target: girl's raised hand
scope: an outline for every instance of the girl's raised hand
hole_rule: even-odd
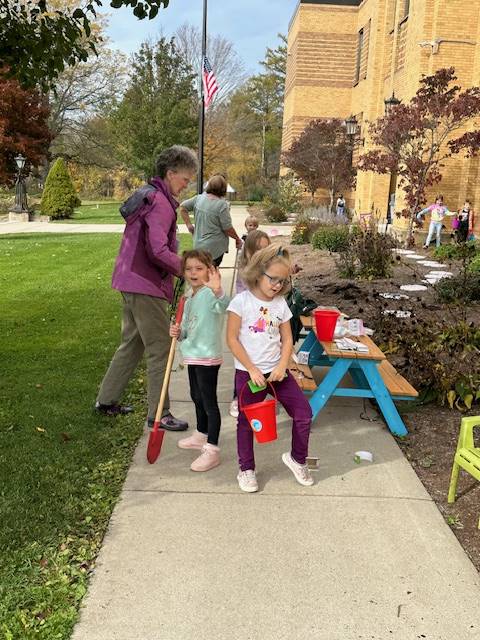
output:
[[[213,266],[214,267],[209,268],[208,273],[209,280],[204,284],[209,288],[217,295],[222,290],[221,283],[221,277],[220,272],[218,268]]]
[[[180,331],[181,333],[180,326],[181,325],[175,324],[171,324],[170,326],[169,333],[170,337],[179,339],[178,338],[180,337]]]

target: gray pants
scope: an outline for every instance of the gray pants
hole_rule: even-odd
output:
[[[148,407],[148,417],[154,419],[158,403],[165,372],[171,340],[169,336],[169,327],[170,321],[167,310],[169,304],[166,300],[142,294],[122,292],[123,306],[121,343],[114,355],[109,367],[101,384],[97,399],[99,403],[108,405],[118,403],[127,385],[144,353],[146,358],[148,385],[147,393]],[[163,413],[164,416],[169,410],[169,400],[167,392]]]

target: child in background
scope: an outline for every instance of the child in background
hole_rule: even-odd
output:
[[[222,363],[222,332],[224,316],[229,300],[222,290],[220,272],[214,265],[210,253],[199,250],[191,250],[183,253],[182,260],[182,272],[187,282],[191,287],[191,292],[186,301],[181,326],[174,324],[170,326],[170,337],[178,337],[184,361],[188,366],[188,372],[191,398],[195,405],[197,424],[197,430],[190,436],[179,441],[178,446],[183,449],[194,449],[201,450],[201,454],[191,465],[191,471],[205,472],[220,464],[220,451],[218,444],[221,421],[217,398],[217,384],[219,368]]]
[[[464,206],[458,212],[457,217],[458,225],[456,234],[457,236],[457,242],[461,243],[465,243],[473,233],[473,230],[475,218],[474,210],[471,208],[471,204],[469,200],[465,200]]]
[[[423,220],[426,213],[431,213],[431,219],[428,234],[423,248],[428,248],[435,232],[436,235],[436,246],[439,247],[441,243],[441,232],[445,216],[452,216],[456,214],[449,211],[447,206],[443,204],[443,195],[438,195],[436,198],[435,203],[425,208],[417,214],[417,220]]]
[[[246,237],[247,239],[248,234],[255,230],[257,230],[259,225],[259,221],[256,217],[252,215],[248,215],[244,223],[246,230],[247,233],[242,236],[242,239],[245,243]]]
[[[246,289],[246,287],[242,279],[241,275],[251,258],[257,251],[270,245],[271,241],[267,233],[260,230],[253,230],[248,233],[245,239],[243,246],[238,259],[238,274],[236,282],[236,294],[240,293]]]
[[[246,404],[261,402],[268,393],[268,388],[253,394],[247,384],[250,379],[258,386],[266,384],[266,380],[273,384],[279,401],[293,419],[291,452],[282,454],[282,461],[292,472],[298,482],[304,486],[311,486],[313,482],[306,460],[312,416],[311,408],[302,391],[287,369],[293,345],[290,322],[291,314],[284,297],[290,286],[291,263],[288,251],[277,246],[272,245],[254,253],[243,273],[244,282],[248,288],[233,299],[228,306],[227,343],[234,356],[236,370],[234,383],[238,397],[242,391],[242,401]],[[241,490],[247,492],[258,491],[255,469],[253,432],[243,411],[237,420],[237,444],[240,469],[237,478]]]
[[[258,230],[251,230],[246,237],[245,241],[238,260],[238,270],[239,274],[236,281],[236,293],[238,294],[247,289],[242,279],[241,274],[254,254],[261,249],[269,246],[271,242],[269,237],[265,232]],[[237,418],[239,414],[238,407],[238,401],[235,389],[234,392],[232,403],[231,401],[229,412],[232,417]]]

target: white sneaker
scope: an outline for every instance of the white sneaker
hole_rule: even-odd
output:
[[[237,418],[238,418],[239,414],[238,403],[238,399],[234,398],[230,404],[229,413],[232,417]]]
[[[239,486],[242,491],[251,493],[258,491],[258,486],[255,471],[251,470],[242,471],[240,470],[237,476]]]
[[[294,460],[289,452],[282,454],[282,460],[287,467],[291,470],[295,477],[298,483],[304,486],[310,486],[314,484],[314,481],[312,477],[309,469],[306,464],[302,465],[298,463]]]

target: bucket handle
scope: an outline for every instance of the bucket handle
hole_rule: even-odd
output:
[[[247,405],[243,405],[242,400],[243,395],[246,385],[247,387],[248,382],[249,381],[245,382],[240,392],[239,401],[239,412],[243,411],[245,406],[249,407],[248,403]],[[273,385],[270,381],[266,380],[267,384],[271,387],[275,401],[278,401],[276,393]],[[250,403],[253,404],[255,403]]]

